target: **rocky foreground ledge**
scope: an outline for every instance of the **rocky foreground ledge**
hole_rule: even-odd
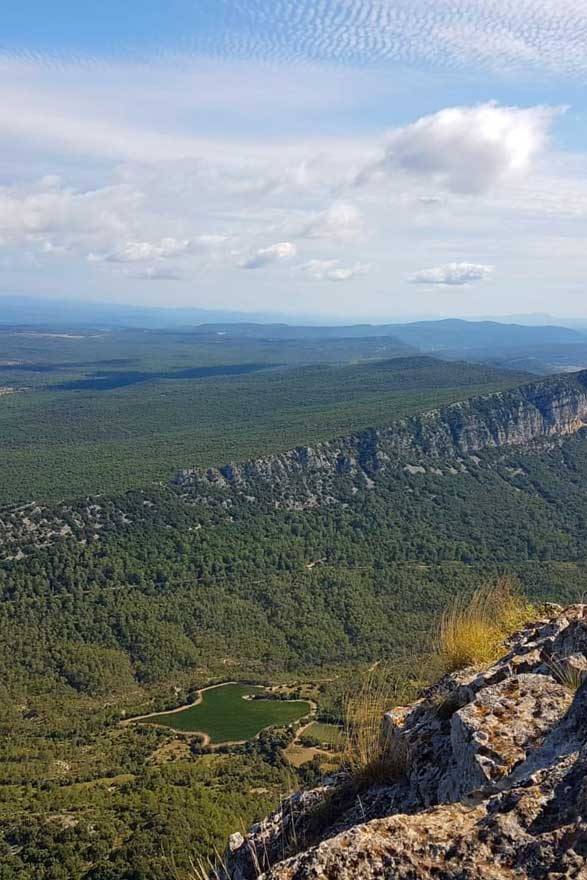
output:
[[[483,671],[469,669],[446,676],[411,706],[391,711],[383,720],[389,732],[406,741],[406,765],[396,782],[374,785],[349,797],[344,778],[331,779],[320,788],[290,796],[278,811],[252,828],[245,838],[238,833],[231,836],[222,874],[231,880],[443,880],[510,880],[514,878],[587,880],[587,684],[582,673],[587,669],[587,608],[548,606],[547,615],[509,638],[503,659]]]

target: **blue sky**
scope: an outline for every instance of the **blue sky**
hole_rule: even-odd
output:
[[[587,266],[587,157],[586,152],[587,0],[204,0],[161,2],[93,4],[23,2],[3,11],[0,27],[0,292],[146,303],[378,319],[424,315],[470,315],[533,312],[586,316],[584,282]]]

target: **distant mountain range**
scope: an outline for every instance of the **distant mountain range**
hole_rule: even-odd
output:
[[[263,322],[275,320],[275,316],[260,313],[256,314],[194,308],[171,308],[138,306],[100,302],[38,298],[19,296],[0,296],[0,324],[54,327],[130,327],[150,329],[169,329],[192,326],[213,321],[236,322],[253,320]]]
[[[505,324],[493,321],[468,321],[460,319],[446,319],[435,321],[422,321],[410,323],[345,325],[339,326],[294,326],[286,324],[226,323],[205,324],[193,329],[194,333],[202,336],[219,335],[264,340],[316,340],[371,338],[387,338],[415,353],[431,353],[447,359],[463,359],[487,363],[510,369],[521,369],[540,374],[559,372],[569,372],[587,367],[587,335],[575,329],[560,326]]]
[[[429,351],[457,349],[464,351],[495,346],[499,349],[517,348],[522,345],[587,343],[587,336],[567,327],[553,326],[531,326],[485,321],[476,322],[459,319],[445,319],[436,321],[423,321],[410,323],[341,325],[335,326],[302,326],[285,324],[247,323],[207,323],[195,328],[195,332],[201,334],[213,333],[251,338],[277,339],[393,337],[411,346]]]
[[[402,317],[384,325],[373,319],[355,324],[344,319],[332,318],[324,320],[311,315],[294,317],[264,311],[250,312],[192,307],[159,307],[92,301],[46,298],[21,295],[0,295],[0,324],[93,327],[100,325],[111,327],[138,327],[158,329],[188,327],[210,323],[287,326],[317,328],[327,325],[331,328],[369,329],[369,335],[380,335],[384,328],[416,324],[423,326],[443,321],[442,316]],[[536,327],[555,326],[580,330],[587,329],[587,319],[570,318],[564,319],[543,313],[500,315],[468,318],[465,323],[511,324]],[[347,335],[358,335],[353,331]]]
[[[208,336],[213,335],[239,337],[251,340],[304,340],[308,341],[380,338],[393,339],[404,352],[439,354],[448,359],[457,358],[490,363],[499,366],[543,374],[577,370],[587,367],[587,322],[569,321],[569,326],[552,323],[547,315],[518,316],[521,323],[492,320],[445,319],[387,323],[331,324],[323,326],[309,321],[304,324],[286,320],[276,323],[276,316],[263,313],[256,314],[192,308],[159,308],[103,303],[6,296],[0,298],[0,325],[39,328],[120,329],[125,328],[185,332]]]

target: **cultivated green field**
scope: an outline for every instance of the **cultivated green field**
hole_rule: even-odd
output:
[[[249,685],[227,684],[202,691],[202,703],[170,713],[157,715],[144,719],[146,723],[161,725],[183,732],[200,732],[208,735],[213,744],[249,740],[266,728],[272,726],[285,726],[306,715],[310,710],[310,704],[305,701],[285,701],[244,699],[248,696],[265,693],[264,688]]]

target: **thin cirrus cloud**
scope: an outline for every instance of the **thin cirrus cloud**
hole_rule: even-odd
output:
[[[295,256],[297,252],[297,248],[295,244],[288,241],[277,243],[267,247],[259,249],[249,257],[240,263],[241,268],[252,270],[261,268],[290,259]]]
[[[587,72],[584,37],[587,24],[587,8],[583,0],[346,0],[340,3],[318,3],[313,0],[302,0],[294,5],[288,0],[250,0],[230,16],[232,0],[205,0],[205,4],[215,7],[217,22],[225,24],[200,35],[196,45],[230,56],[252,57],[287,63],[316,58],[348,64],[371,62],[434,66],[456,70],[473,66],[499,71],[523,68],[573,75]],[[274,27],[265,26],[270,20]]]
[[[84,34],[70,19],[65,23],[57,10],[37,31],[26,15],[13,35],[15,49],[36,52],[53,49],[58,57],[65,51],[95,56],[118,54],[111,48],[130,46],[165,56],[182,53],[197,54],[207,57],[259,59],[282,64],[297,64],[310,60],[360,66],[365,62],[443,68],[453,71],[473,67],[501,71],[520,68],[569,75],[584,74],[587,70],[587,57],[584,50],[587,12],[584,0],[342,0],[330,2],[311,0],[258,0],[204,0],[174,7],[174,13],[161,16],[154,3],[148,8],[134,0],[126,0],[123,15],[112,15],[115,36],[104,29],[102,15]],[[20,16],[17,9],[9,18],[13,22]]]
[[[134,35],[128,25],[138,0],[128,0],[116,31],[116,52],[111,35],[96,33],[92,51],[70,42],[85,30],[57,28],[53,20],[23,32],[23,40],[36,33],[43,44],[14,45],[13,55],[0,53],[0,134],[3,144],[0,195],[0,261],[11,270],[4,286],[35,290],[87,290],[87,296],[140,294],[140,281],[153,281],[145,297],[181,305],[198,297],[204,305],[273,307],[278,296],[288,309],[383,316],[429,308],[430,290],[444,288],[443,307],[471,311],[491,292],[491,309],[509,309],[515,279],[516,310],[536,310],[535,297],[564,289],[568,314],[582,299],[587,228],[587,156],[581,134],[586,106],[579,90],[586,73],[587,0],[299,0],[201,0],[182,9],[149,33],[149,46],[140,44],[151,9]],[[484,262],[500,264],[499,278],[484,286],[493,268]],[[408,299],[397,292],[408,279],[413,286]],[[566,116],[553,104],[576,104]],[[469,285],[476,296],[459,295]]]
[[[421,270],[409,275],[407,281],[412,284],[448,287],[455,287],[464,286],[487,279],[494,272],[494,267],[490,265],[461,262],[453,262],[447,264]]]

